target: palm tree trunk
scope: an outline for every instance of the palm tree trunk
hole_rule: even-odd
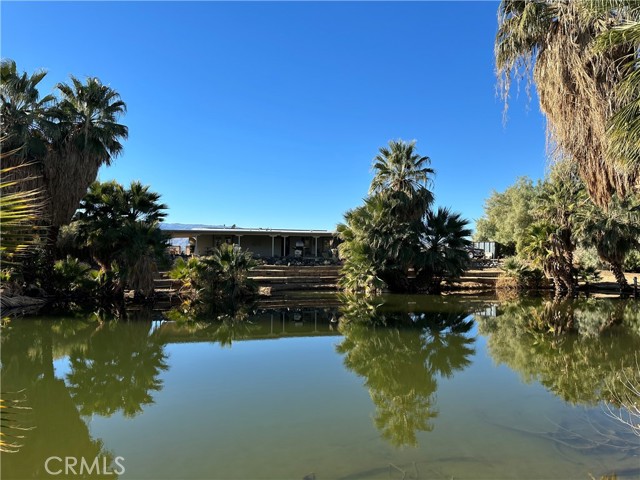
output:
[[[615,262],[610,262],[612,272],[621,290],[629,290],[629,285],[624,274],[622,267],[619,263]]]

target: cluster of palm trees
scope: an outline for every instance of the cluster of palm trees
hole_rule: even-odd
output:
[[[173,279],[181,282],[180,295],[183,301],[182,309],[197,316],[203,314],[236,312],[258,292],[255,283],[248,278],[248,274],[257,264],[250,251],[242,250],[236,245],[224,243],[212,249],[209,255],[197,258],[192,258],[186,261],[178,257],[169,275]]]
[[[40,244],[46,252],[39,261],[51,267],[36,281],[44,287],[53,287],[57,276],[66,279],[73,272],[86,272],[85,266],[72,257],[54,263],[57,243],[61,228],[65,226],[67,237],[72,231],[74,253],[84,249],[84,255],[99,266],[102,279],[110,279],[105,286],[106,290],[113,289],[116,297],[122,298],[124,283],[146,295],[153,289],[152,275],[156,259],[162,255],[166,242],[159,228],[166,206],[158,202],[160,196],[134,181],[128,189],[116,183],[94,183],[100,166],[110,164],[123,150],[122,142],[128,137],[128,128],[118,120],[126,111],[126,106],[117,92],[96,78],[88,78],[83,82],[72,76],[69,83],[57,83],[55,93],[41,97],[39,87],[46,74],[45,70],[29,74],[19,72],[13,60],[3,60],[1,66],[0,102],[2,150],[2,197],[22,199],[21,212],[25,211],[25,199],[38,199],[27,203],[30,223],[39,227],[39,231],[29,230],[25,220],[15,227],[18,233],[41,233]],[[3,205],[3,216],[9,210]]]
[[[348,291],[376,292],[384,288],[397,292],[418,291],[438,291],[443,280],[455,278],[463,272],[468,260],[466,248],[469,244],[467,237],[471,234],[466,221],[457,214],[445,208],[432,209],[434,197],[429,187],[434,172],[430,165],[430,158],[417,154],[414,141],[409,143],[400,140],[389,142],[388,147],[381,147],[373,162],[374,177],[367,197],[363,205],[347,212],[344,223],[338,225],[338,234],[342,242],[339,247],[339,253],[343,262],[341,286]]]
[[[84,83],[71,75],[70,83],[58,83],[55,88],[58,95],[40,96],[38,86],[46,75],[46,71],[39,71],[31,75],[18,72],[15,61],[3,59],[1,67],[0,105],[2,120],[3,150],[14,152],[3,159],[3,166],[8,167],[25,163],[30,165],[27,174],[43,189],[47,207],[45,211],[46,220],[52,228],[52,242],[60,227],[69,223],[87,189],[96,178],[99,167],[108,164],[123,151],[122,141],[128,137],[128,128],[118,122],[120,116],[126,112],[126,106],[116,91],[100,82],[98,78],[87,78]]]
[[[640,85],[638,46],[640,42],[640,4],[635,0],[503,0],[499,8],[499,28],[495,44],[495,57],[503,99],[507,102],[512,79],[525,79],[528,85],[535,82],[542,110],[546,116],[549,136],[557,158],[566,158],[574,163],[591,199],[602,208],[607,208],[612,197],[623,198],[640,189]]]
[[[104,279],[108,281],[107,288],[113,290],[114,295],[121,299],[126,285],[140,296],[147,297],[154,292],[154,277],[157,272],[157,263],[163,259],[169,238],[159,229],[160,222],[165,218],[167,205],[160,203],[160,195],[137,181],[132,182],[128,189],[114,181],[109,182],[94,182],[82,199],[70,226],[72,247],[90,257],[93,262],[97,264]]]
[[[547,278],[551,280],[557,294],[574,294],[581,268],[587,267],[574,260],[574,252],[578,246],[595,249],[600,260],[609,266],[622,290],[628,290],[629,286],[625,276],[623,266],[625,259],[632,251],[640,248],[640,198],[634,194],[622,199],[615,195],[608,201],[606,210],[598,206],[588,197],[584,184],[577,173],[574,164],[565,161],[557,164],[546,179],[534,187],[528,214],[533,222],[520,232],[513,232],[513,239],[517,246],[518,256],[527,260],[535,267],[541,268]]]

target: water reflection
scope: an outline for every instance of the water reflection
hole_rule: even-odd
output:
[[[11,321],[2,329],[2,389],[5,400],[10,394],[32,409],[23,411],[17,421],[26,428],[18,453],[3,455],[2,478],[45,478],[43,460],[51,455],[114,459],[119,454],[127,458],[127,474],[135,478],[300,478],[311,470],[324,478],[410,477],[415,471],[430,478],[523,478],[589,478],[616,471],[618,478],[637,478],[638,441],[624,423],[604,424],[603,400],[613,413],[630,412],[630,405],[638,405],[640,333],[637,303],[601,300],[550,302],[531,300],[499,304],[479,298],[390,296],[372,299],[345,297],[342,303],[275,303],[237,314],[218,315],[209,321],[171,314],[174,321],[158,322],[154,314],[137,313],[138,322],[107,322],[84,318]],[[471,319],[474,315],[491,357],[515,371],[527,382],[538,382],[546,388],[524,386],[509,370],[493,368]],[[597,408],[573,409],[555,397],[571,404]]]
[[[431,431],[434,427],[432,420],[438,416],[436,405],[437,377],[448,377],[470,365],[470,356],[474,354],[474,339],[467,334],[473,326],[467,309],[437,309],[431,303],[429,311],[423,311],[419,304],[405,304],[405,311],[398,311],[398,306],[385,305],[384,300],[371,300],[360,297],[345,297],[340,329],[345,339],[336,347],[338,352],[344,355],[344,365],[364,379],[375,407],[374,422],[383,437],[395,446],[418,446],[417,433]]]
[[[602,404],[609,416],[622,421],[616,426],[586,425],[592,422],[587,419],[580,425],[563,426],[562,442],[569,447],[586,451],[607,447],[638,455],[640,451],[637,440],[632,435],[640,435],[640,372],[637,353],[640,349],[640,315],[637,302],[629,300],[586,299],[557,301],[525,300],[501,304],[499,315],[495,318],[476,316],[480,333],[487,336],[488,351],[496,362],[507,365],[527,383],[538,382],[551,392],[570,404],[592,407]],[[589,442],[585,442],[586,435],[579,433],[584,427],[588,429]]]
[[[11,433],[12,414],[21,425],[31,429],[23,431],[24,436],[18,443],[17,453],[3,455],[1,470],[2,478],[42,478],[48,476],[45,470],[45,459],[54,456],[63,456],[72,452],[74,456],[90,459],[105,458],[106,464],[110,465],[113,459],[112,453],[106,450],[101,440],[92,438],[86,425],[82,419],[63,380],[54,375],[54,358],[65,354],[69,349],[85,342],[93,329],[92,325],[75,321],[60,321],[55,324],[49,321],[37,321],[24,325],[5,325],[2,329],[1,357],[2,393],[5,400],[19,397],[23,410],[3,414],[2,425],[3,433]],[[91,478],[115,478],[113,474],[96,473]]]
[[[159,379],[160,373],[167,369],[166,358],[160,336],[153,330],[151,322],[139,322],[123,323],[111,322],[99,325],[85,344],[75,346],[69,353],[70,372],[66,376],[70,394],[81,415],[90,415],[97,414],[109,417],[118,411],[126,416],[131,417],[141,413],[144,406],[153,404],[153,392],[161,391],[162,383]]]
[[[224,347],[231,347],[236,341],[303,336],[336,335],[335,320],[338,314],[338,307],[306,307],[259,308],[252,312],[240,311],[234,313],[217,316],[209,320],[198,317],[194,318],[177,310],[169,311],[166,315],[171,321],[163,324],[159,330],[159,335],[167,342],[212,342]]]

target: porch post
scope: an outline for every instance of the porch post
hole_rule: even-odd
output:
[[[315,241],[315,245],[314,254],[315,257],[318,257],[318,236],[314,237]]]
[[[275,255],[275,236],[271,235],[271,257],[274,257]]]
[[[237,244],[239,248],[241,245],[241,235],[237,235],[238,239],[238,243]]]

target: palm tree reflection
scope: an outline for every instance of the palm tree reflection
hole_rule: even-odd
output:
[[[548,390],[570,404],[592,407],[602,405],[608,412],[622,420],[631,431],[618,431],[615,438],[610,435],[605,439],[607,445],[619,444],[625,448],[638,443],[628,441],[628,434],[640,434],[640,377],[636,352],[640,351],[640,312],[637,301],[614,299],[570,299],[561,301],[522,300],[501,305],[501,314],[495,318],[477,317],[479,331],[488,337],[487,342],[488,351],[496,362],[505,364],[518,373],[526,383],[537,381]],[[601,448],[602,441],[592,446]]]
[[[153,403],[153,393],[162,389],[162,382],[159,378],[160,373],[168,368],[165,362],[166,356],[163,350],[164,345],[157,334],[151,331],[153,324],[144,322],[118,323],[113,322],[104,324],[96,330],[84,347],[72,349],[69,356],[71,370],[66,377],[70,393],[82,416],[95,414],[110,416],[119,411],[129,418],[142,412],[143,407]]]
[[[438,414],[436,406],[437,377],[451,377],[454,372],[464,369],[471,363],[469,358],[474,352],[474,338],[467,336],[472,327],[467,311],[384,312],[383,306],[362,298],[346,298],[340,328],[345,338],[337,347],[337,351],[344,355],[344,365],[363,378],[376,408],[374,423],[385,439],[395,446],[418,446],[417,433],[421,431],[431,431],[434,427],[432,421]]]

